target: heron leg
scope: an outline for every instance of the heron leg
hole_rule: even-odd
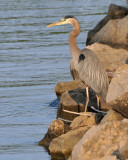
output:
[[[100,100],[99,96],[96,95],[97,99],[97,106],[99,111],[99,105],[100,103],[99,98]]]
[[[88,103],[89,101],[89,97],[88,86],[86,86],[86,102],[85,109],[85,113],[87,110]]]

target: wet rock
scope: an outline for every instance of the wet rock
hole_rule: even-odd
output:
[[[112,122],[108,122],[104,124],[96,126],[94,126],[86,132],[84,136],[82,138],[75,146],[72,152],[71,159],[72,160],[80,160],[84,159],[88,160],[92,159],[101,158],[106,156],[110,156],[114,155],[119,156],[119,150],[125,143],[127,139],[128,135],[128,122],[118,121],[114,121]]]
[[[57,108],[59,107],[60,99],[61,98],[58,98],[54,100],[49,104],[49,106]]]
[[[46,134],[43,139],[39,142],[39,145],[41,145],[45,147],[46,148],[48,148],[51,141],[53,139],[69,131],[70,129],[68,125],[67,127],[66,123],[65,125],[63,121],[57,119],[53,121],[50,125]]]
[[[63,93],[69,90],[77,89],[79,86],[81,82],[82,81],[76,80],[72,80],[74,81],[64,82],[58,82],[56,86],[55,85],[55,90],[57,97],[60,97],[62,93]]]
[[[61,118],[65,119],[70,120],[72,121],[74,118],[78,116],[79,115],[71,114],[73,113],[68,113],[63,111],[64,109],[69,111],[78,112],[84,112],[85,108],[86,97],[86,93],[85,89],[74,89],[76,90],[67,91],[69,92],[64,92],[61,96],[61,98],[59,106],[57,113],[57,118]],[[97,107],[97,102],[96,97],[94,92],[90,91],[89,94],[90,92],[90,101],[88,105],[88,110],[89,108],[89,106],[93,106]]]
[[[109,7],[108,12],[106,17],[99,22],[93,30],[89,31],[87,40],[86,44],[89,45],[94,43],[97,42],[110,45],[119,48],[126,48],[128,47],[127,38],[127,27],[123,27],[126,26],[128,26],[128,9],[121,6],[118,6],[114,4],[111,4]]]
[[[110,73],[110,77],[111,79],[111,74],[120,66],[125,64],[128,63],[127,60],[128,62],[128,51],[124,49],[119,49],[113,48],[107,45],[98,43],[95,43],[89,46],[86,47],[88,48],[95,52],[98,57],[104,66],[106,70],[107,72],[108,70],[108,76]]]
[[[119,121],[123,120],[124,118],[121,114],[111,109],[108,111],[108,112],[101,121],[100,125],[101,124],[106,123],[106,122]]]
[[[85,133],[89,128],[90,127],[84,126],[86,127],[81,127],[77,129],[69,131],[69,132],[60,136],[59,137],[52,140],[49,147],[50,153],[53,158],[57,158],[64,157],[67,159],[71,154],[72,151],[74,147],[83,136]]]

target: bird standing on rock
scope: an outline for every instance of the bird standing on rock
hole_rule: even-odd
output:
[[[105,100],[106,100],[107,90],[108,92],[108,87],[109,83],[108,82],[108,78],[105,70],[103,65],[102,64],[99,59],[94,52],[89,49],[85,48],[86,49],[81,50],[78,48],[76,40],[77,40],[77,37],[80,33],[80,28],[79,24],[77,20],[74,16],[66,16],[59,21],[51,24],[46,27],[49,27],[59,25],[71,24],[73,26],[73,30],[70,32],[69,39],[69,45],[72,58],[70,65],[71,73],[73,78],[75,79],[79,79],[85,84],[86,90],[86,98],[85,111],[86,113],[88,104],[89,100],[89,97],[88,86],[92,88],[92,90],[94,90],[97,96],[97,103],[99,107],[99,97],[100,97]]]

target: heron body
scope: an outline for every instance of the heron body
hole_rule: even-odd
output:
[[[69,43],[70,51],[72,58],[70,65],[71,74],[74,80],[75,79],[79,79],[85,84],[86,88],[86,93],[87,99],[86,98],[85,112],[87,109],[87,107],[89,100],[88,86],[92,88],[98,96],[105,100],[106,100],[106,97],[108,89],[108,80],[106,72],[104,68],[104,67],[95,53],[89,49],[86,48],[82,50],[79,49],[77,45],[77,37],[80,33],[80,28],[79,24],[77,20],[74,16],[65,16],[64,18],[57,22],[49,25],[46,27],[56,26],[54,25],[70,24],[73,26],[73,30],[70,32],[69,39]]]
[[[98,96],[105,100],[106,100],[107,93],[108,89],[108,80],[105,69],[104,68],[102,64],[94,52],[89,49],[86,48],[82,50],[80,55],[79,58],[79,65],[78,63],[79,71],[79,76],[82,81],[89,86],[95,91]]]

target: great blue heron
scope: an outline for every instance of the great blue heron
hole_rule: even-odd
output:
[[[57,22],[51,24],[46,27],[49,27],[57,25],[71,24],[73,27],[73,29],[69,36],[69,41],[70,51],[72,56],[71,67],[70,65],[71,71],[74,75],[74,69],[76,73],[77,71],[78,73],[78,75],[81,81],[85,84],[86,90],[86,96],[85,113],[87,110],[88,103],[89,101],[89,97],[88,86],[90,86],[95,92],[97,96],[97,103],[99,107],[99,97],[100,97],[105,100],[106,100],[106,97],[108,89],[108,78],[105,70],[102,64],[99,59],[94,52],[89,49],[86,48],[82,50],[79,49],[77,45],[76,39],[80,32],[80,28],[79,24],[77,20],[74,16],[65,16],[64,18]]]

